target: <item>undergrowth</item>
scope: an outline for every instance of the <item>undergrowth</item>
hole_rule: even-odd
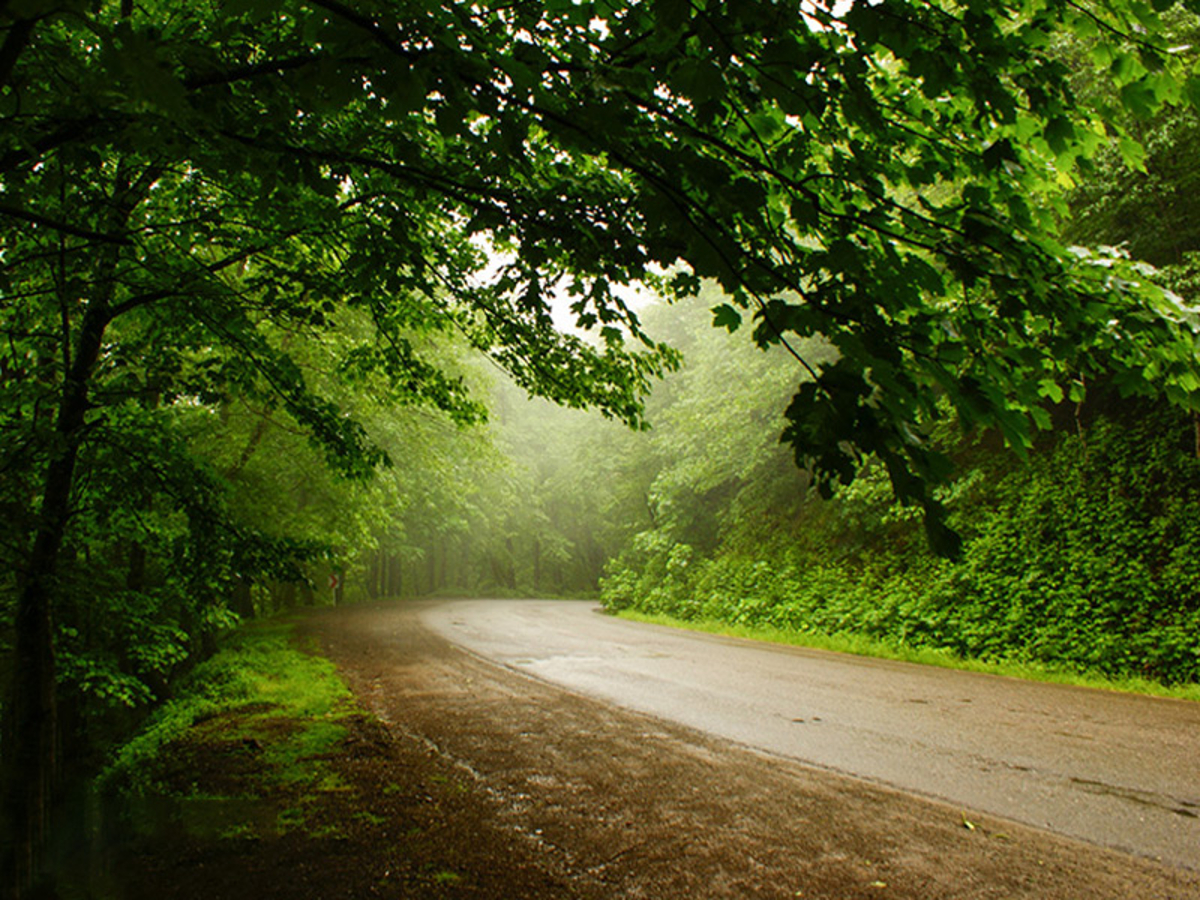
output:
[[[963,442],[948,445],[963,459],[959,480],[946,493],[951,522],[964,538],[960,560],[935,559],[925,548],[916,514],[895,505],[883,470],[869,470],[831,502],[806,501],[797,525],[760,538],[763,527],[750,516],[730,519],[718,546],[689,545],[686,531],[666,524],[638,534],[609,568],[601,590],[606,608],[790,635],[798,643],[852,640],[888,648],[887,655],[914,652],[1022,672],[1051,672],[1090,682],[1163,687],[1160,693],[1196,695],[1200,688],[1200,461],[1194,453],[1194,423],[1175,410],[1154,408],[1096,421],[1084,432],[1059,432],[1022,465],[1005,464]]]
[[[290,624],[276,620],[251,623],[227,635],[218,653],[195,668],[178,687],[176,694],[151,715],[140,731],[114,754],[96,782],[103,792],[131,797],[182,793],[179,785],[171,784],[168,774],[173,759],[192,745],[220,742],[252,748],[261,756],[262,779],[275,783],[294,784],[319,781],[323,775],[312,759],[332,749],[347,733],[340,720],[354,712],[349,692],[329,660],[300,651],[292,640]]]

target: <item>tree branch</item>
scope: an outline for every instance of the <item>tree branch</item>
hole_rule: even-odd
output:
[[[7,85],[17,61],[32,37],[33,31],[38,19],[18,19],[10,27],[6,38],[0,50],[0,87]]]
[[[130,246],[133,242],[128,236],[107,234],[86,229],[40,215],[27,210],[5,204],[0,204],[0,214],[46,227],[55,231],[103,243]]]
[[[295,70],[317,61],[317,54],[309,53],[286,58],[269,60],[251,65],[242,66],[226,71],[213,72],[203,75],[195,75],[182,81],[187,90],[195,90],[207,87],[230,84],[255,78],[260,76]]]

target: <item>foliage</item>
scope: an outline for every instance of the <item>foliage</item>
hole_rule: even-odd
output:
[[[1200,120],[1194,107],[1167,108],[1152,116],[1126,114],[1120,119],[1138,145],[1111,143],[1098,154],[1088,172],[1069,195],[1070,215],[1065,224],[1068,238],[1077,243],[1121,245],[1134,257],[1159,267],[1167,285],[1185,296],[1197,296],[1180,283],[1172,270],[1183,263],[1188,253],[1200,251],[1200,226],[1195,202],[1200,183],[1188,149],[1200,138]],[[1200,39],[1200,19],[1175,7],[1165,18],[1166,34],[1177,49],[1190,46]],[[1097,76],[1073,61],[1074,79],[1079,92],[1093,96],[1112,107],[1120,106],[1112,81]],[[1084,48],[1077,44],[1064,46],[1065,55],[1078,55]]]
[[[922,433],[930,448],[956,461],[958,476],[933,495],[950,510],[949,522],[965,540],[958,563],[930,559],[917,540],[911,513],[893,500],[886,465],[868,464],[834,502],[796,504],[791,519],[767,519],[772,526],[757,531],[743,522],[727,531],[719,545],[693,553],[696,534],[653,528],[627,543],[603,584],[606,605],[685,618],[888,642],[963,656],[1179,682],[1199,680],[1197,536],[1193,503],[1200,480],[1197,420],[1166,409],[1117,401],[1129,386],[1119,368],[1090,371],[1068,366],[1027,411],[1052,433],[1030,442],[1029,466],[1019,470],[997,455],[999,437],[1012,444],[1012,434],[976,431],[951,393],[939,403],[943,422]],[[1109,142],[1083,167],[1064,229],[1067,240],[1111,245],[1102,254],[1148,260],[1162,267],[1160,277],[1185,298],[1196,298],[1193,166],[1189,162],[1196,121],[1195,109],[1117,111],[1127,60],[1114,59],[1112,73],[1088,69],[1097,45],[1084,40],[1056,40],[1053,53],[1070,64],[1076,94],[1109,108],[1127,135]],[[1177,9],[1171,15],[1172,40],[1183,53],[1195,41],[1196,18]],[[1188,374],[1166,391],[1177,400],[1196,387]],[[704,466],[735,468],[741,460],[723,455],[703,460]],[[729,516],[729,508],[718,499],[709,515]],[[700,405],[711,395],[702,392],[689,402]],[[718,307],[719,323],[732,320]]]
[[[601,566],[613,548],[612,531],[620,526],[605,513],[615,487],[595,465],[594,447],[616,437],[618,429],[578,411],[562,409],[524,396],[513,384],[500,382],[495,388],[489,433],[497,458],[490,468],[475,473],[475,492],[453,542],[457,552],[458,590],[481,595],[576,595],[594,592]]]
[[[1049,424],[1046,406],[1105,378],[1124,395],[1162,395],[1183,408],[1198,409],[1197,311],[1150,283],[1151,270],[1118,251],[1071,249],[1056,237],[1064,190],[1112,137],[1128,163],[1139,157],[1130,120],[1200,101],[1194,52],[1172,49],[1155,3],[1121,2],[1089,8],[1064,0],[818,4],[637,2],[451,3],[416,0],[189,3],[28,0],[0,5],[0,484],[4,630],[12,636],[2,775],[19,864],[33,863],[53,789],[57,680],[125,704],[148,700],[229,617],[263,608],[263,582],[311,583],[317,567],[333,563],[398,590],[395,562],[445,570],[471,519],[488,523],[483,552],[499,585],[517,589],[513,531],[527,536],[532,581],[584,579],[595,561],[566,573],[579,547],[598,558],[601,539],[561,533],[560,520],[599,508],[563,490],[565,470],[514,470],[476,491],[474,473],[494,463],[486,445],[455,465],[436,430],[484,417],[460,349],[484,351],[526,392],[643,427],[647,385],[677,365],[677,353],[653,340],[620,289],[642,283],[687,300],[710,278],[725,290],[712,321],[772,350],[759,370],[739,356],[706,371],[735,391],[717,406],[673,404],[654,448],[660,463],[602,501],[613,509],[639,500],[653,530],[693,552],[667,550],[663,579],[686,583],[700,555],[788,520],[804,501],[772,442],[777,429],[820,491],[852,482],[872,456],[902,502],[922,507],[936,547],[955,549],[934,485],[950,470],[933,437],[939,418],[992,428],[1019,449]],[[1057,39],[1082,35],[1082,63],[1112,83],[1111,92],[1076,90]],[[698,452],[700,432],[739,464],[715,467]],[[552,305],[563,297],[585,335],[555,327]],[[488,490],[519,501],[512,516],[486,509]],[[406,471],[369,488],[362,480],[398,461]],[[629,456],[600,472],[637,471]],[[11,865],[19,889],[33,877]]]
[[[951,500],[951,520],[965,536],[961,561],[936,560],[911,542],[881,540],[881,532],[861,531],[854,501],[832,501],[824,511],[827,518],[809,517],[800,532],[753,552],[725,547],[683,570],[678,564],[683,549],[659,535],[646,535],[617,564],[604,585],[606,606],[830,635],[857,635],[979,659],[1045,665],[1115,677],[1142,677],[1173,684],[1200,681],[1200,513],[1200,460],[1191,453],[1189,421],[1178,413],[1160,409],[1116,419],[1101,418],[1083,434],[1058,434],[1052,448],[1034,455],[1027,467],[996,466],[968,492]],[[893,501],[878,495],[872,519],[883,522]]]
[[[198,723],[238,711],[254,710],[257,716],[306,722],[304,731],[289,736],[284,747],[274,747],[283,780],[293,779],[301,758],[327,748],[330,743],[329,717],[338,715],[350,695],[328,660],[299,651],[290,636],[290,626],[276,622],[244,627],[225,636],[220,650],[189,673],[172,699],[159,707],[134,736],[117,749],[97,782],[102,789],[136,795],[163,789],[153,781],[166,746],[183,739]]]
[[[1133,392],[1171,387],[1178,402],[1192,402],[1191,318],[1118,258],[1078,259],[1046,234],[1074,165],[1103,144],[1103,109],[1073,94],[1066,67],[1047,47],[1053,34],[1075,30],[1091,40],[1088,63],[1109,72],[1121,103],[1139,113],[1184,96],[1189,58],[1170,52],[1156,14],[1140,3],[1082,11],[1070,3],[862,4],[792,16],[772,3],[584,5],[564,1],[523,7],[420,3],[377,6],[239,4],[214,17],[207,7],[58,7],[32,2],[11,13],[5,84],[10,126],[3,156],[6,222],[21,227],[7,246],[11,290],[47,308],[13,332],[30,341],[62,310],[123,332],[122,346],[173,347],[153,369],[166,379],[193,347],[228,346],[240,359],[207,358],[188,380],[198,393],[252,388],[288,408],[336,464],[358,472],[377,458],[359,429],[310,387],[265,323],[318,333],[348,303],[379,333],[344,362],[389,373],[405,396],[471,415],[458,386],[419,353],[404,329],[458,327],[499,359],[523,387],[572,405],[591,403],[638,422],[636,390],[670,355],[633,356],[622,349],[619,325],[641,335],[636,319],[611,288],[686,262],[663,283],[678,294],[694,291],[697,276],[717,278],[732,296],[717,320],[732,329],[751,306],[762,345],[821,333],[839,348],[789,408],[788,439],[823,484],[850,480],[864,452],[880,454],[902,498],[931,505],[921,482],[945,472],[913,424],[936,414],[935,397],[947,394],[960,418],[997,426],[1015,446],[1027,445],[1041,397],[1075,375],[1107,367]],[[581,324],[602,326],[599,346],[553,329],[547,300],[556,285],[567,289]],[[479,240],[508,253],[488,279]]]
[[[1090,61],[1114,74],[1119,100],[1137,113],[1183,97],[1184,57],[1168,52],[1154,14],[1140,7],[1086,14],[1067,4],[1002,4],[967,9],[865,4],[783,20],[774,4],[486,7],[393,4],[366,12],[342,5],[201,7],[51,6],[34,2],[5,12],[3,143],[5,450],[10,559],[21,559],[37,531],[53,536],[43,567],[22,577],[42,584],[97,534],[124,539],[133,569],[151,552],[171,570],[210,573],[202,598],[228,578],[296,577],[295,561],[318,554],[321,541],[290,543],[227,514],[217,471],[184,448],[197,420],[243,401],[252,414],[302,432],[342,474],[360,476],[387,459],[335,382],[381,391],[391,404],[429,404],[466,423],[481,412],[434,350],[432,336],[456,328],[506,367],[520,386],[571,405],[591,404],[638,424],[637,390],[675,358],[649,340],[613,285],[648,279],[684,296],[710,275],[731,292],[714,321],[732,331],[754,305],[758,344],[785,344],[814,374],[787,408],[786,438],[822,485],[851,479],[865,452],[878,453],[900,497],[937,509],[922,483],[945,472],[920,427],[943,393],[961,419],[994,424],[1017,446],[1026,445],[1043,396],[1061,394],[1064,379],[1105,367],[1130,392],[1163,388],[1186,404],[1194,392],[1189,317],[1116,256],[1079,260],[1047,236],[1059,183],[1099,145],[1100,108],[1077,100],[1046,36],[1072,28],[1090,37]],[[595,344],[553,328],[548,298],[565,287],[579,323],[602,328]],[[794,341],[819,332],[838,350],[822,358]],[[150,473],[150,490],[121,490],[121,469]],[[87,530],[76,513],[120,496]],[[323,533],[328,548],[380,529]],[[645,341],[647,356],[624,350],[620,327]],[[197,586],[183,581],[166,605],[188,603]],[[210,599],[172,626],[190,630]],[[507,254],[489,269],[482,245]]]

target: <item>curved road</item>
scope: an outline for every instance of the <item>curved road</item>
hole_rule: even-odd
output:
[[[421,612],[422,623],[451,641],[499,664],[624,707],[635,709],[770,753],[959,804],[968,820],[971,811],[990,813],[1124,851],[1200,871],[1200,704],[1043,684],[713,636],[636,623],[599,615],[593,604],[567,601],[449,601]]]

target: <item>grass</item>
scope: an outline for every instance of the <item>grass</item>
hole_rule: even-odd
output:
[[[712,634],[884,659],[894,660],[1035,681],[1195,701],[1200,701],[1200,684],[1168,685],[1142,678],[1114,679],[1091,673],[1013,662],[996,662],[962,658],[947,651],[915,647],[868,638],[860,635],[801,632],[764,626],[747,626],[712,620],[682,620],[663,614],[649,614],[633,610],[623,610],[615,614],[627,620],[666,626]]]
[[[330,769],[323,757],[333,751],[348,733],[344,718],[358,712],[330,661],[297,649],[290,624],[279,619],[251,623],[226,636],[218,653],[196,667],[182,682],[177,694],[149,717],[140,732],[113,755],[112,760],[96,781],[100,791],[134,801],[140,798],[167,798],[176,804],[176,815],[222,820],[237,814],[248,803],[259,803],[283,787],[291,792],[318,794],[348,790],[348,786]],[[193,753],[215,747],[225,754],[251,753],[254,764],[246,767],[229,796],[203,797],[177,771]],[[301,802],[272,815],[274,829],[280,832],[307,828],[303,796]],[[252,828],[237,832],[239,837],[250,837]],[[220,832],[234,834],[226,822]]]

